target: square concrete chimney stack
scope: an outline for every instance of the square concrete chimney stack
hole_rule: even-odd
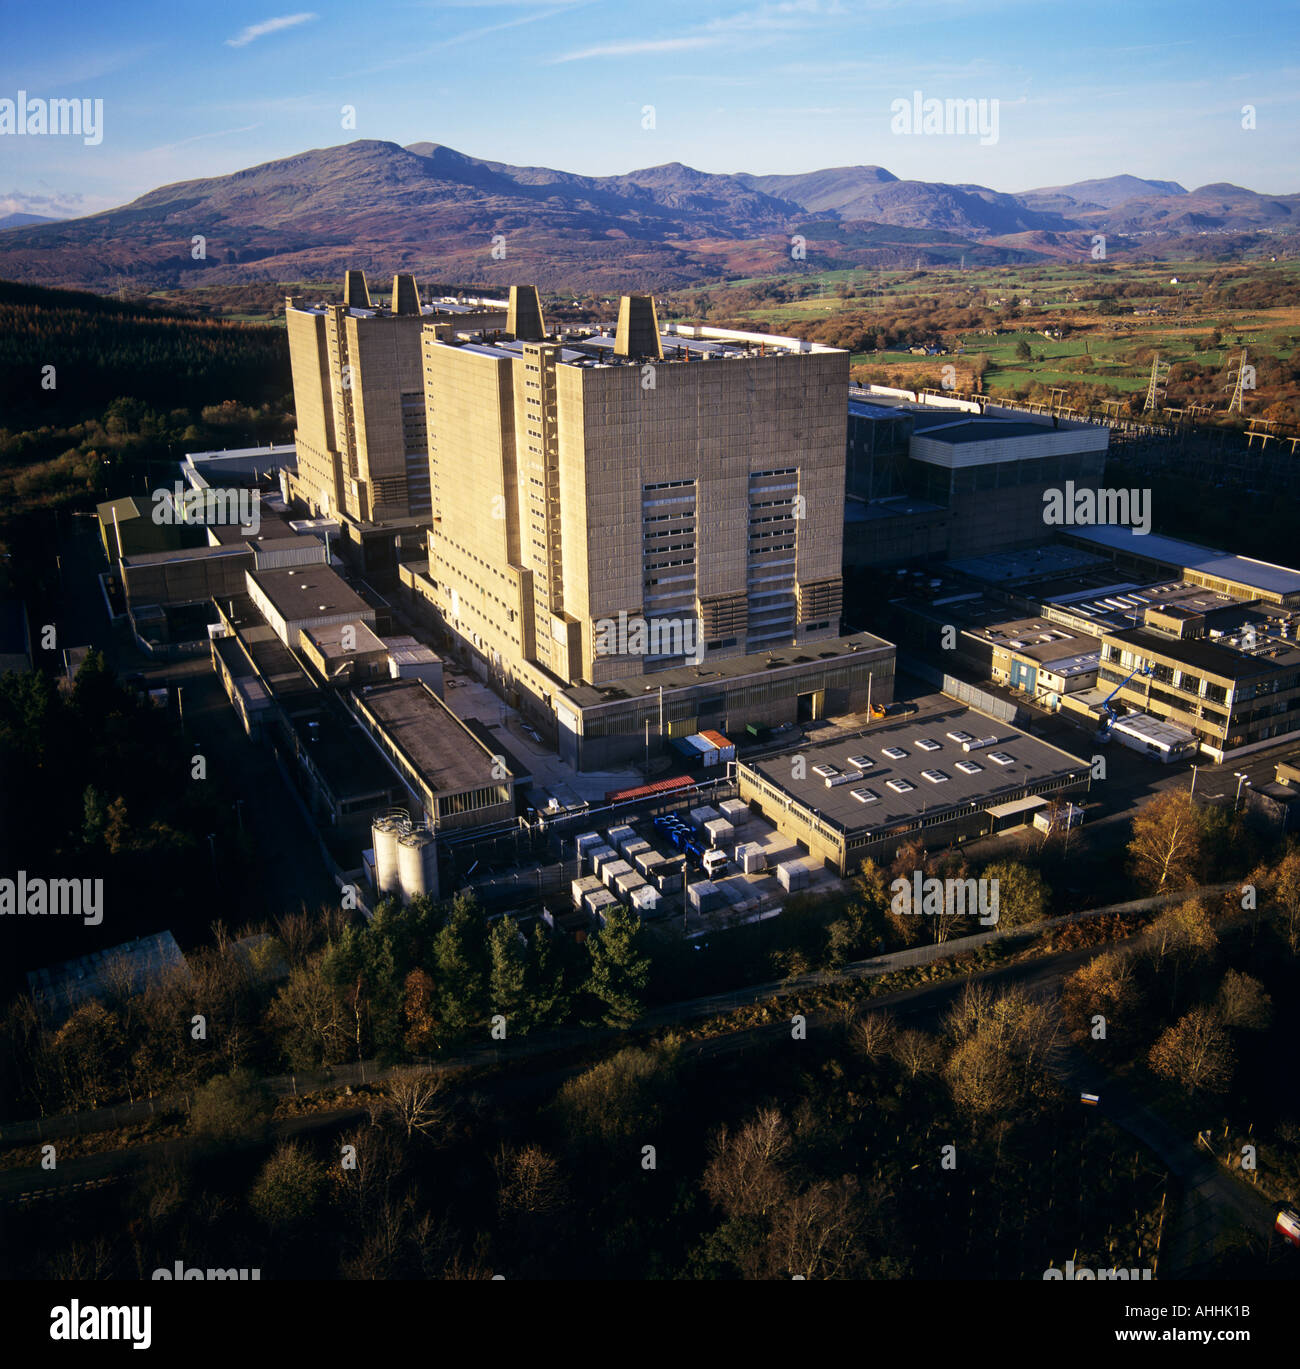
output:
[[[398,315],[420,315],[421,309],[418,288],[413,274],[395,274],[393,278],[391,312]]]
[[[617,356],[631,358],[638,357],[662,359],[662,350],[653,297],[646,295],[625,295],[621,297],[614,352]]]
[[[345,271],[345,277],[343,293],[343,302],[347,307],[362,308],[372,308],[363,270],[350,270]]]
[[[518,341],[537,342],[545,340],[544,323],[537,286],[510,286],[506,331]]]

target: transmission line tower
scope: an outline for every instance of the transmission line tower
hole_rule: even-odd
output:
[[[1164,397],[1165,385],[1170,369],[1170,363],[1160,361],[1157,353],[1153,357],[1150,379],[1143,409],[1143,414],[1158,410]]]
[[[1229,384],[1224,388],[1230,388],[1232,393],[1227,408],[1227,412],[1243,413],[1243,382],[1247,376],[1252,376],[1252,384],[1248,387],[1253,389],[1253,369],[1247,365],[1247,352],[1245,348],[1229,365]]]

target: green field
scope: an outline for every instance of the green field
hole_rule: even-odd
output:
[[[691,316],[761,331],[788,332],[848,349],[859,377],[912,386],[934,384],[944,365],[957,366],[960,388],[973,387],[972,362],[985,357],[984,390],[1028,394],[1037,387],[1066,386],[1074,403],[1109,393],[1118,398],[1146,391],[1153,353],[1174,367],[1164,402],[1173,408],[1192,403],[1226,409],[1230,367],[1244,347],[1258,375],[1258,390],[1248,396],[1245,417],[1267,417],[1287,428],[1300,429],[1300,260],[1240,262],[1071,263],[914,271],[800,270],[778,277],[751,277],[678,292],[663,301],[666,316]],[[915,355],[907,348],[936,342],[944,349],[940,355]],[[1030,358],[1015,355],[1021,342],[1030,347]],[[1065,337],[1045,337],[1044,329],[1061,329]],[[874,334],[886,346],[865,349]]]

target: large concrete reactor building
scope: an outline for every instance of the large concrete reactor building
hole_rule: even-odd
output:
[[[362,271],[348,271],[341,302],[308,304],[297,296],[286,300],[286,319],[295,394],[297,467],[290,491],[316,514],[338,519],[359,563],[368,570],[394,564],[399,544],[418,553],[431,516],[421,343],[426,326],[448,337],[458,328],[501,328],[505,311],[452,300],[422,305],[413,275],[395,275],[388,308],[373,304]]]
[[[747,707],[758,721],[782,720],[772,689],[760,689],[744,704],[745,657],[758,677],[779,652],[812,665],[839,655],[848,353],[799,340],[677,324],[660,327],[649,297],[624,296],[616,325],[547,336],[535,290],[515,288],[504,336],[483,333],[466,341],[426,326],[423,353],[433,521],[425,589],[445,623],[485,661],[502,684],[539,701],[561,721],[581,705],[559,698],[568,690],[602,690],[604,702],[664,684],[680,691],[683,668],[698,682],[725,677],[732,685],[718,715],[677,699],[691,719],[707,714],[736,727]],[[722,686],[700,683],[692,692],[722,697]],[[628,717],[632,745],[640,746],[640,719]]]

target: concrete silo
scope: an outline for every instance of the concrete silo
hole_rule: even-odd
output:
[[[422,827],[409,830],[397,838],[397,855],[402,896],[406,902],[423,894],[437,900],[439,893],[436,838],[431,830]]]
[[[377,817],[372,823],[372,839],[375,858],[375,878],[379,894],[400,894],[402,890],[399,862],[398,838],[411,829],[409,819],[404,811],[396,810]]]

